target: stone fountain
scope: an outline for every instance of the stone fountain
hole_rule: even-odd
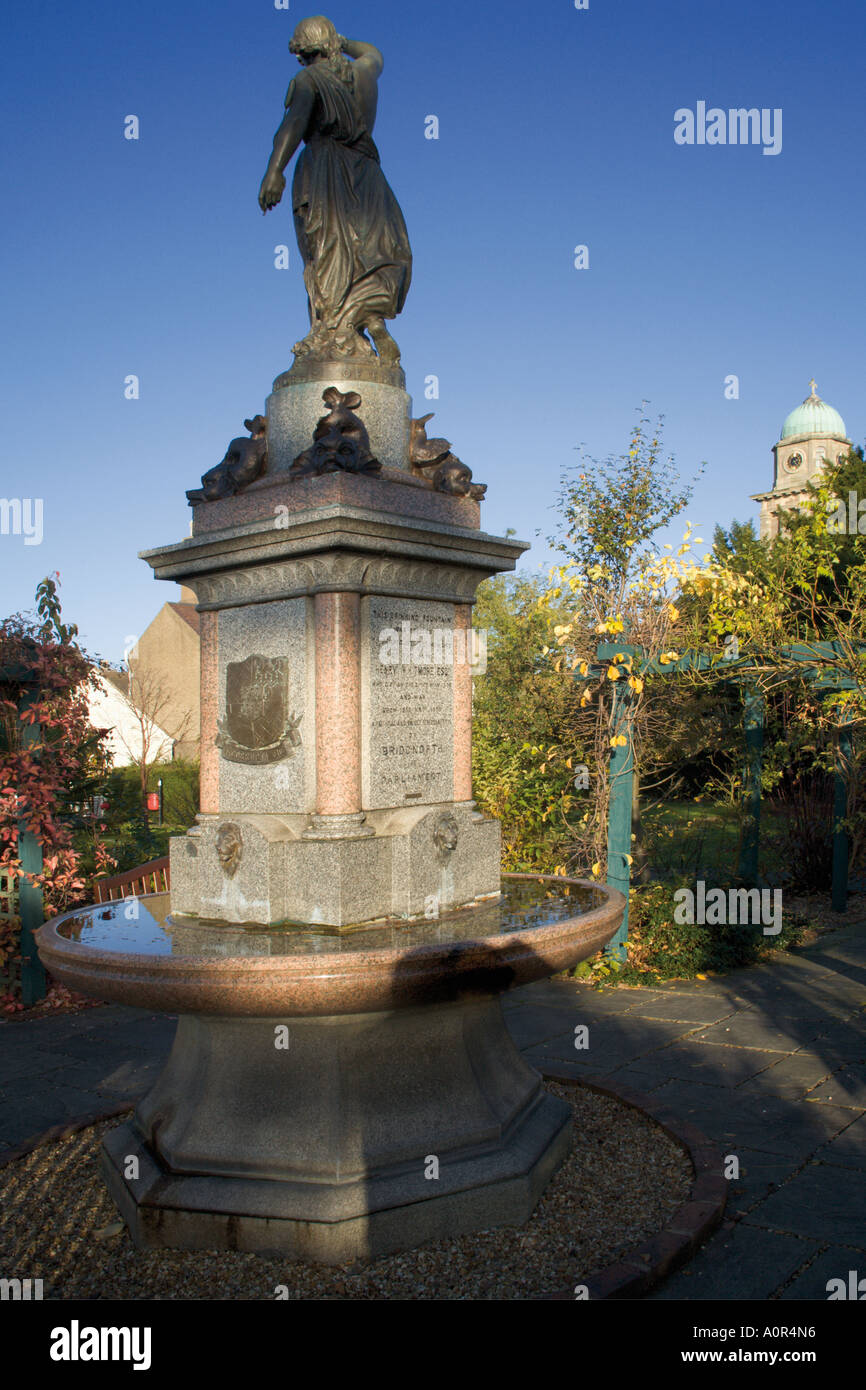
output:
[[[470,619],[479,582],[513,567],[526,545],[480,530],[481,486],[444,439],[427,439],[426,417],[413,421],[398,350],[383,323],[403,306],[411,261],[401,213],[378,167],[369,112],[382,55],[316,19],[300,23],[291,44],[301,61],[259,198],[265,209],[279,201],[284,166],[303,138],[293,192],[312,321],[290,370],[277,377],[265,410],[188,495],[194,511],[190,538],[143,553],[157,578],[182,582],[196,593],[201,624],[201,812],[193,829],[171,843],[171,893],[67,914],[40,929],[40,955],[56,979],[85,994],[180,1015],[175,1043],[165,1070],[132,1119],[109,1134],[102,1155],[109,1188],[138,1245],[276,1251],[324,1263],[358,1259],[495,1224],[524,1222],[570,1144],[571,1109],[548,1093],[509,1039],[499,1002],[504,991],[572,966],[605,945],[621,921],[625,901],[613,890],[561,878],[501,878],[499,825],[474,809],[471,782],[472,679],[483,664]],[[347,229],[366,252],[363,273],[332,253]],[[331,158],[357,195],[346,199],[318,165]],[[317,127],[327,118],[337,155]]]

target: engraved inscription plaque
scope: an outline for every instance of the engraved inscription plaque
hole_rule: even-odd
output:
[[[362,601],[362,805],[365,810],[453,801],[453,741],[454,669],[450,637],[454,621],[454,605],[410,599],[375,597]]]

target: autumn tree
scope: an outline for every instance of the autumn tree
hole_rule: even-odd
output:
[[[691,565],[692,539],[690,526],[675,557],[670,544],[658,544],[657,535],[686,510],[695,483],[682,484],[672,458],[662,451],[662,419],[653,426],[642,407],[625,453],[601,461],[585,458],[562,475],[558,502],[559,524],[549,543],[565,558],[551,570],[550,583],[540,605],[552,615],[543,655],[555,673],[569,673],[574,684],[576,709],[568,740],[537,750],[546,767],[570,761],[580,748],[590,771],[581,824],[566,866],[602,873],[605,858],[611,748],[631,740],[635,769],[635,830],[638,858],[640,851],[640,787],[653,760],[661,776],[661,760],[653,756],[662,742],[666,745],[665,762],[670,763],[671,710],[680,696],[671,677],[646,674],[650,663],[674,666],[681,613],[675,601],[683,571]],[[628,722],[616,721],[612,689],[619,680],[629,689],[630,715]],[[600,680],[590,676],[599,642],[611,641],[615,648]],[[562,622],[553,612],[567,594],[577,611]]]
[[[42,888],[46,914],[54,914],[87,901],[91,892],[75,837],[82,824],[82,808],[87,807],[107,776],[108,762],[102,735],[89,725],[87,686],[94,664],[77,642],[77,627],[63,623],[56,575],[45,578],[36,589],[36,618],[17,614],[0,623],[0,666],[5,674],[0,690],[0,868],[14,878],[25,874],[19,854],[19,834],[22,827],[32,833],[42,848],[43,872],[25,876]],[[89,817],[96,871],[108,872],[113,866],[102,843],[98,821]]]

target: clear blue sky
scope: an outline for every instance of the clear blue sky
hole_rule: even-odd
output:
[[[864,180],[864,0],[750,0],[594,0],[580,12],[571,0],[485,5],[356,2],[328,10],[341,33],[376,43],[386,54],[375,140],[407,221],[414,254],[414,284],[395,330],[417,413],[436,408],[435,426],[489,487],[482,525],[535,541],[526,563],[544,562],[558,478],[580,444],[595,456],[623,450],[640,399],[666,416],[666,440],[684,475],[709,462],[688,515],[704,528],[758,514],[748,494],[770,486],[770,450],[784,415],[807,394],[809,377],[844,417],[851,439],[864,442]],[[288,201],[264,219],[255,200],[295,61],[286,44],[306,4],[276,11],[272,0],[153,0],[140,6],[93,0],[87,6],[38,4],[7,7],[2,64],[5,311],[2,384],[4,415],[1,495],[44,498],[44,542],[0,535],[3,613],[30,607],[39,577],[60,570],[64,608],[90,649],[112,660],[176,590],[156,583],[136,552],[188,534],[186,493],[262,403],[308,324]],[[673,112],[701,101],[720,107],[783,108],[783,149],[774,157],[753,146],[677,146]],[[424,377],[440,376],[440,400],[424,402]],[[275,270],[273,248],[290,244],[291,269]],[[140,400],[124,400],[124,377],[140,376]],[[740,400],[724,399],[726,374],[740,376]],[[573,268],[574,245],[589,245],[590,268]],[[123,139],[126,115],[140,117],[140,140]],[[439,141],[423,138],[428,114],[440,118]]]

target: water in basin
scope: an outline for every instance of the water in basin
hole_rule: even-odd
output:
[[[59,924],[58,935],[86,946],[129,954],[203,957],[276,956],[368,950],[400,950],[427,945],[441,945],[536,929],[582,915],[602,905],[605,894],[591,885],[579,885],[542,878],[504,880],[500,896],[429,919],[408,920],[392,918],[341,928],[288,923],[267,927],[260,924],[236,924],[170,916],[170,894],[120,900],[84,910]]]

